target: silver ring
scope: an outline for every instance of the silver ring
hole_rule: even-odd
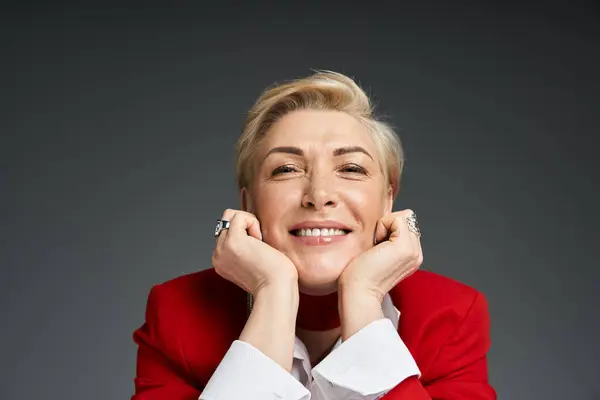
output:
[[[230,221],[224,220],[217,220],[217,224],[215,229],[214,236],[217,237],[219,236],[222,230],[228,229],[230,225]]]
[[[408,225],[408,229],[412,232],[416,234],[419,238],[421,237],[421,233],[419,227],[418,221],[417,220],[416,215],[413,211],[412,214],[406,218],[407,223]]]

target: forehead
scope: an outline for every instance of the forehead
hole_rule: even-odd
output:
[[[362,124],[355,118],[343,112],[332,110],[298,110],[285,115],[267,131],[262,144],[263,150],[279,146],[295,146],[307,151],[312,149],[319,150],[348,146],[360,146],[365,148],[375,157],[375,146],[366,126]]]

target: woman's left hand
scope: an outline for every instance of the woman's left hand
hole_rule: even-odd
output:
[[[351,261],[341,274],[338,280],[338,286],[340,302],[340,314],[344,326],[344,318],[351,326],[343,336],[349,336],[372,320],[377,319],[376,311],[381,312],[381,305],[386,294],[402,280],[417,271],[423,261],[423,255],[419,236],[409,229],[407,218],[413,214],[412,210],[404,210],[389,214],[378,221],[375,234],[375,246],[361,254]],[[359,310],[363,313],[354,315],[353,311]],[[374,312],[368,312],[370,303]]]

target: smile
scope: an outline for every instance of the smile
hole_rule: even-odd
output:
[[[318,236],[322,237],[333,236],[340,236],[348,234],[349,232],[348,230],[332,228],[304,228],[291,231],[293,235],[302,237],[307,236]]]

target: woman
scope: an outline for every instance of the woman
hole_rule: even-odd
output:
[[[133,334],[139,347],[134,399],[204,399],[209,400],[262,399],[496,399],[496,394],[488,382],[486,354],[489,347],[489,319],[485,297],[470,287],[419,268],[423,259],[416,216],[411,210],[391,211],[398,190],[403,163],[402,145],[388,125],[374,119],[369,99],[353,80],[340,74],[327,71],[267,89],[252,107],[237,145],[237,179],[241,196],[241,210],[225,210],[217,225],[212,269],[186,275],[151,288],[144,325]]]

